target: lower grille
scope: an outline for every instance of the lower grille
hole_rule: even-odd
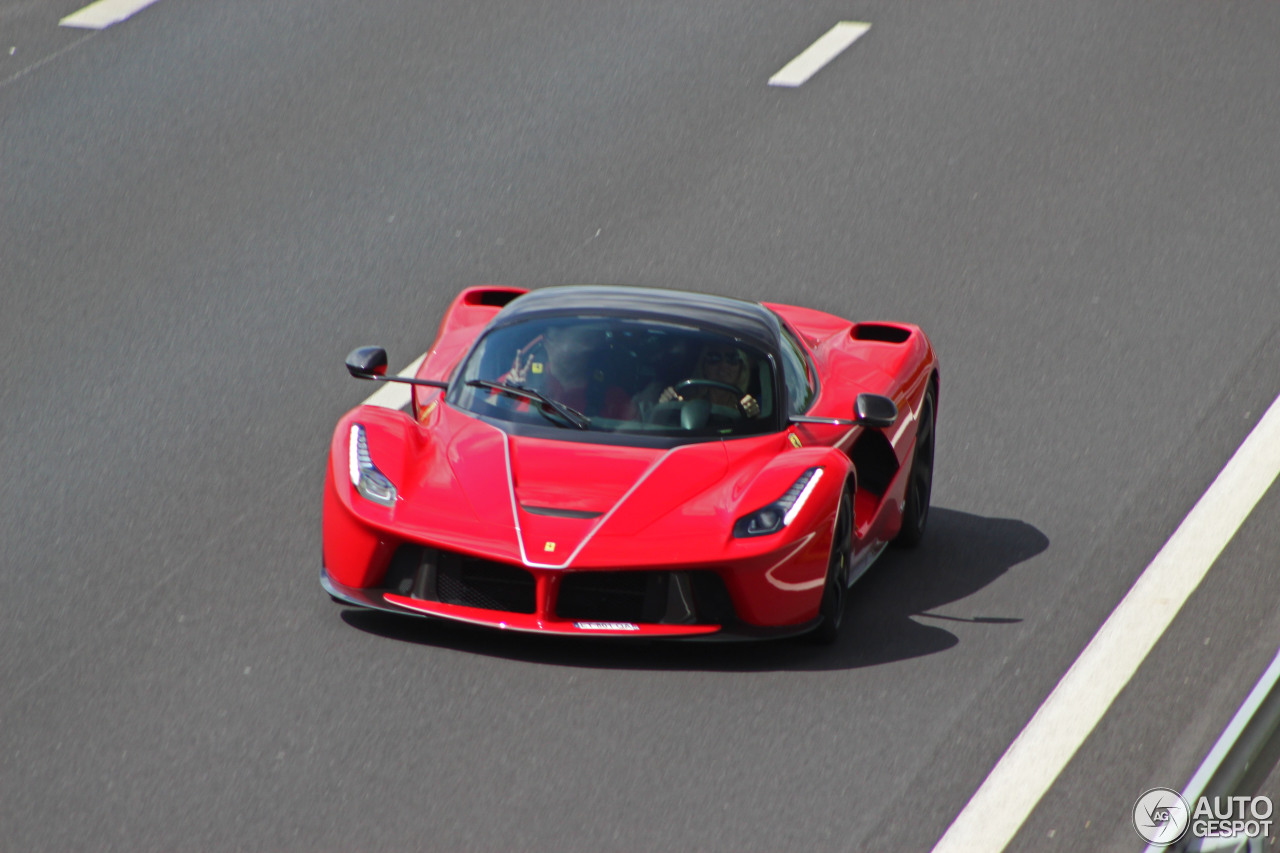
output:
[[[722,578],[711,570],[690,571],[570,571],[562,574],[555,603],[555,616],[568,620],[662,624],[703,624],[730,625],[737,621],[732,602]],[[536,582],[532,573],[521,567],[406,542],[395,551],[381,586],[385,589],[420,599],[512,613],[532,614],[537,611]]]
[[[665,606],[667,572],[578,572],[566,575],[560,584],[556,607],[556,615],[565,619],[584,619],[625,622],[657,622],[661,617]]]
[[[556,603],[556,615],[562,619],[661,624],[724,624],[733,618],[732,606],[722,580],[714,572],[704,571],[683,572],[657,571],[585,571],[566,574],[560,583]]]
[[[436,568],[436,592],[439,602],[518,613],[534,613],[536,608],[535,580],[528,571],[514,566],[448,552],[439,551]]]

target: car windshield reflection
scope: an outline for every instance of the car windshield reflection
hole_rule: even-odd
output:
[[[530,320],[493,329],[483,336],[462,368],[449,401],[460,409],[495,420],[516,423],[565,426],[597,432],[699,437],[727,437],[758,434],[773,429],[778,404],[771,360],[759,349],[722,333],[658,321],[611,317],[555,317]]]

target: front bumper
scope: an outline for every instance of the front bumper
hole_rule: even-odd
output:
[[[806,633],[817,625],[818,619],[801,624],[779,627],[761,627],[745,625],[734,618],[715,623],[676,624],[618,619],[565,618],[550,611],[545,591],[540,597],[540,604],[530,614],[421,598],[412,593],[422,585],[414,584],[402,591],[385,589],[349,587],[335,580],[323,566],[320,572],[321,587],[340,603],[398,614],[441,619],[503,630],[564,636],[586,636],[631,639],[671,639],[728,641],[774,639]]]

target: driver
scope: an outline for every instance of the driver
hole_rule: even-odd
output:
[[[750,368],[746,357],[741,350],[726,343],[711,343],[704,346],[699,357],[693,378],[711,381],[734,387],[740,392],[745,392],[750,378]],[[731,392],[728,388],[720,388],[707,385],[695,385],[688,388],[682,396],[672,387],[666,388],[657,399],[659,403],[675,400],[704,399],[715,405],[735,409],[748,418],[758,417],[760,413],[759,403],[752,394]]]
[[[635,408],[628,394],[618,385],[606,384],[604,373],[597,365],[608,347],[604,330],[588,326],[576,325],[566,327],[554,326],[517,353],[512,367],[503,378],[506,382],[534,389],[553,399],[585,414],[622,420],[635,418]],[[538,359],[538,349],[545,351],[545,362]]]

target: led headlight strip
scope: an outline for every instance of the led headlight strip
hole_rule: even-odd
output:
[[[396,489],[386,476],[375,466],[370,457],[364,427],[359,424],[352,424],[349,442],[349,474],[353,485],[359,494],[368,500],[389,507],[394,506],[396,498]]]
[[[801,510],[822,476],[822,467],[813,467],[805,470],[786,492],[777,500],[738,520],[734,526],[733,535],[738,538],[760,536],[777,532],[791,523]]]

